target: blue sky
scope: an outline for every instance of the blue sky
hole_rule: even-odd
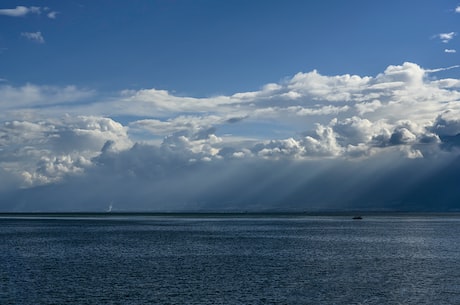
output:
[[[40,14],[31,13],[17,18],[4,16],[0,19],[1,33],[1,77],[18,86],[28,82],[36,84],[75,85],[108,91],[156,87],[194,96],[206,96],[256,90],[268,82],[275,82],[301,71],[306,72],[315,69],[326,75],[346,74],[375,75],[381,72],[390,64],[414,62],[426,68],[443,67],[458,64],[458,54],[443,53],[445,49],[454,49],[459,45],[456,38],[446,44],[433,37],[442,33],[456,32],[459,22],[459,15],[454,13],[457,3],[453,1],[285,1],[161,1],[135,1],[129,4],[122,1],[48,1],[32,2],[2,1],[3,8],[14,8],[18,6],[50,8]],[[45,43],[34,43],[20,34],[27,33],[41,32]],[[48,12],[56,12],[55,18],[47,18]]]
[[[0,6],[0,169],[0,210],[103,210],[111,203],[117,210],[275,209],[425,209],[456,210],[460,196],[457,184],[460,142],[460,95],[459,62],[460,3],[453,1],[238,1],[7,1]],[[426,195],[427,186],[432,186],[434,191]]]

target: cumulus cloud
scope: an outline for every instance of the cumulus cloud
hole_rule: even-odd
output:
[[[21,35],[22,36],[28,39],[28,40],[36,42],[41,44],[45,43],[44,37],[43,37],[41,32],[39,31],[37,32],[22,32]]]
[[[89,202],[85,209],[91,209],[90,202],[101,202],[95,209],[106,210],[106,202],[114,202],[115,209],[144,209],[245,208],[281,207],[288,203],[295,207],[342,207],[363,198],[381,204],[398,201],[405,204],[417,197],[422,185],[433,182],[432,177],[458,177],[451,169],[457,167],[460,150],[460,80],[451,78],[437,79],[432,74],[457,67],[429,69],[407,62],[400,65],[392,65],[376,76],[339,75],[327,76],[315,71],[299,73],[276,84],[269,84],[255,91],[200,98],[175,95],[165,90],[153,89],[132,90],[108,97],[75,86],[59,87],[28,85],[20,87],[0,86],[0,176],[8,180],[0,191],[22,202],[38,194],[45,197],[53,186],[56,205],[61,197],[75,189],[88,188],[92,190],[92,197],[76,196],[74,208],[81,202]],[[458,196],[458,192],[448,188],[449,196]]]
[[[432,131],[439,135],[444,136],[446,135],[455,136],[460,134],[460,112],[458,111],[447,110],[437,116],[431,128]]]
[[[23,177],[19,187],[32,186],[60,181],[64,176],[83,172],[83,168],[91,164],[91,158],[99,154],[107,141],[112,141],[111,150],[126,149],[132,145],[126,133],[126,128],[120,124],[107,118],[91,117],[68,117],[45,121],[32,122],[24,121],[6,121],[0,127],[0,165],[4,171],[15,177]]]
[[[445,49],[444,52],[447,53],[456,53],[456,50],[454,49]]]
[[[456,13],[460,13],[460,6],[457,6],[455,10]]]
[[[382,107],[382,103],[378,100],[372,100],[374,101],[359,103],[355,104],[355,107],[360,115],[363,115],[370,112],[373,112]]]

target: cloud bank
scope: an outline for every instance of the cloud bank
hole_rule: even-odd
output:
[[[9,211],[36,210],[105,210],[111,204],[114,210],[277,210],[373,209],[456,210],[460,197],[459,179],[460,119],[460,80],[450,78],[436,79],[436,70],[425,69],[416,64],[407,62],[400,65],[392,65],[376,76],[341,75],[327,76],[315,71],[298,73],[291,78],[266,85],[256,91],[201,98],[175,95],[165,90],[154,89],[126,90],[110,96],[100,95],[95,91],[73,87],[43,87],[30,84],[22,87],[0,86],[0,178],[5,182],[0,187],[0,209]]]

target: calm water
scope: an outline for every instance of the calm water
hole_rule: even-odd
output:
[[[111,219],[40,218],[36,219],[0,219],[0,304],[267,304],[460,304],[460,217],[368,217],[358,222],[346,217],[281,217],[239,218],[143,217]]]

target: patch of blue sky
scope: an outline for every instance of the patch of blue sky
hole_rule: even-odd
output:
[[[293,129],[292,125],[283,124],[279,122],[259,122],[243,121],[238,123],[230,124],[224,124],[218,127],[216,131],[216,135],[225,137],[228,136],[245,138],[252,139],[262,140],[277,139],[283,139],[288,137],[300,131]]]

